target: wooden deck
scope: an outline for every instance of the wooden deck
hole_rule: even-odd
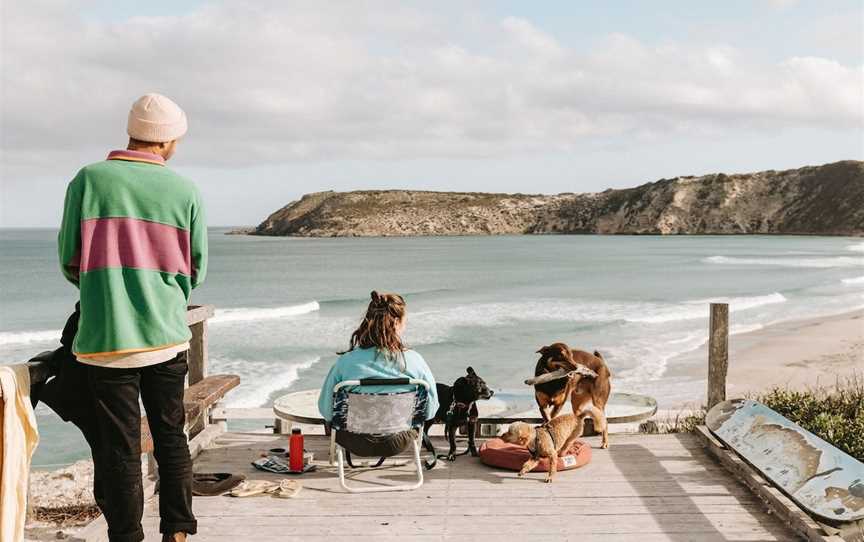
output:
[[[485,467],[475,458],[462,456],[454,464],[442,460],[434,470],[426,472],[426,483],[416,491],[367,494],[346,494],[339,487],[334,468],[327,465],[327,442],[323,436],[306,436],[307,448],[314,451],[320,470],[297,477],[305,487],[295,499],[262,498],[196,497],[193,504],[199,523],[198,535],[192,541],[349,540],[485,541],[506,537],[510,540],[604,542],[629,541],[754,541],[797,540],[796,536],[741,484],[705,452],[695,435],[613,435],[610,450],[599,450],[596,436],[587,439],[594,447],[593,462],[579,470],[559,473],[553,484],[542,484],[542,474],[532,474],[522,480],[514,474]],[[224,433],[196,458],[195,469],[199,472],[241,472],[251,479],[280,479],[275,475],[258,472],[249,465],[263,451],[273,447],[287,447],[286,436],[255,433]],[[349,471],[353,480],[379,484],[410,479],[410,466],[395,466],[381,469]],[[149,540],[158,540],[158,504],[152,499],[145,508],[144,526]],[[435,443],[443,449],[443,438]]]

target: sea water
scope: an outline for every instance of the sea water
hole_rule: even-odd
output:
[[[532,375],[538,347],[561,340],[574,347],[603,352],[615,376],[613,389],[651,394],[664,404],[701,398],[705,383],[676,370],[676,364],[695,363],[690,355],[707,340],[708,302],[729,302],[731,334],[743,333],[782,321],[834,314],[864,307],[864,241],[855,238],[770,236],[549,236],[303,239],[225,235],[226,229],[211,229],[209,273],[205,284],[194,292],[192,303],[216,305],[216,316],[210,321],[210,371],[240,374],[242,385],[228,396],[229,407],[263,407],[285,392],[317,387],[362,317],[372,289],[403,294],[408,302],[407,342],[424,356],[441,382],[451,382],[471,366],[496,390],[522,390],[522,380]],[[62,279],[56,259],[56,230],[0,230],[0,359],[3,363],[22,362],[40,351],[55,348],[60,331],[76,300],[77,290]],[[86,446],[73,429],[39,406],[42,440],[35,464],[52,465],[87,456]]]

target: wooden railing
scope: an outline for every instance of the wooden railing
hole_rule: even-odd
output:
[[[729,319],[729,307],[727,303],[711,303],[709,309],[708,371],[707,380],[707,409],[726,399],[726,383],[728,367]],[[214,305],[194,305],[187,308],[187,321],[192,335],[188,357],[189,370],[188,385],[192,385],[201,381],[208,375],[209,365],[208,338],[208,319],[215,315]],[[273,419],[272,410],[268,408],[229,409],[220,403],[214,406],[209,414],[218,422],[223,423],[228,419]],[[48,364],[41,362],[30,363],[31,382],[45,381],[48,377]],[[274,421],[274,432],[281,432],[280,421],[277,417]]]

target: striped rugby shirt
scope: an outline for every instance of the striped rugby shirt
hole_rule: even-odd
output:
[[[165,167],[161,156],[145,152],[122,150],[111,152],[106,160],[86,166],[80,170],[67,189],[62,223],[58,238],[59,259],[64,276],[80,289],[81,317],[73,348],[77,357],[98,361],[99,356],[112,357],[177,347],[187,343],[192,336],[186,322],[186,307],[192,290],[204,281],[207,264],[207,236],[204,210],[199,192],[192,183]]]

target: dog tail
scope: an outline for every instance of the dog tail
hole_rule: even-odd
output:
[[[611,371],[605,363],[605,359],[602,355],[597,349],[593,353],[594,356],[604,361],[605,370],[606,374],[607,372],[610,379],[613,375]]]

